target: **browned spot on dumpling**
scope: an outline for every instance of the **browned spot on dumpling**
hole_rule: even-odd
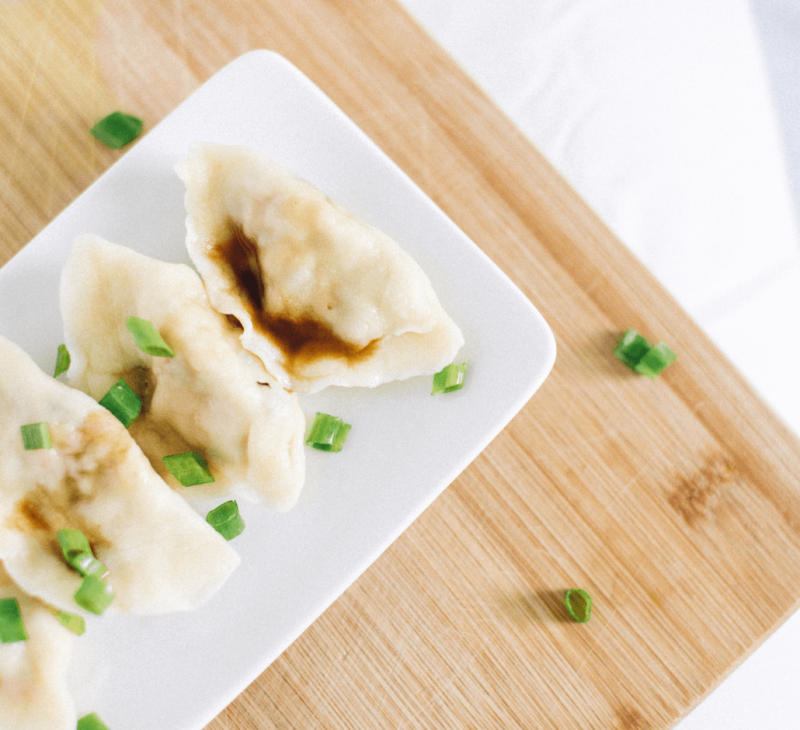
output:
[[[126,458],[129,445],[127,434],[119,429],[116,421],[111,414],[99,411],[90,413],[77,429],[66,429],[58,424],[51,424],[52,444],[65,468],[58,484],[46,485],[40,484],[28,492],[8,518],[8,527],[26,533],[42,533],[39,537],[44,548],[60,554],[55,534],[59,529],[68,528],[81,530],[86,536],[93,548],[105,547],[109,545],[100,528],[85,517],[77,507],[82,503],[92,501],[102,487],[103,480],[110,478],[114,467]]]
[[[35,503],[26,498],[22,500],[17,504],[15,512],[10,516],[10,526],[16,530],[26,532],[40,530],[50,530],[50,525]]]
[[[294,375],[308,364],[322,359],[333,358],[346,360],[350,364],[369,358],[381,344],[379,338],[362,347],[341,339],[324,323],[309,317],[294,318],[268,313],[263,306],[265,296],[264,281],[257,250],[257,244],[245,234],[240,226],[231,223],[231,236],[216,245],[212,255],[218,262],[230,269],[236,282],[243,304],[249,313],[255,330],[267,338],[282,351],[284,368],[290,375]]]

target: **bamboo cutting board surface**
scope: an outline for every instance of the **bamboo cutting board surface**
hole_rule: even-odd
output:
[[[697,327],[464,73],[393,2],[314,0],[209,0],[5,0],[0,3],[0,176],[0,262],[5,262],[122,154],[103,148],[86,132],[97,119],[118,108],[138,114],[149,129],[220,68],[249,49],[266,48],[282,53],[329,95],[513,280],[545,316],[557,338],[558,360],[547,382],[516,418],[400,539],[209,727],[215,730],[286,728],[468,728],[513,727],[651,730],[671,727],[798,607],[800,591],[800,443],[767,409]],[[654,383],[634,375],[611,356],[615,341],[627,326],[670,344],[680,359]],[[587,588],[596,603],[592,619],[585,626],[569,621],[560,602],[564,589],[575,586]]]

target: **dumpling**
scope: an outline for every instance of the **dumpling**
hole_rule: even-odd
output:
[[[28,639],[11,643],[0,643],[0,726],[5,730],[74,730],[77,722],[76,710],[67,686],[66,673],[71,653],[72,635],[45,606],[31,598],[16,587],[0,565],[0,600],[12,598],[17,600]]]
[[[120,377],[143,399],[141,412],[129,429],[159,474],[188,498],[227,495],[262,501],[279,510],[287,510],[296,502],[305,477],[304,433],[306,424],[296,396],[285,391],[254,356],[242,349],[238,339],[239,329],[211,307],[199,276],[187,265],[161,262],[94,236],[78,237],[61,278],[61,305],[66,341],[73,361],[68,374],[70,384],[99,400]],[[162,457],[192,451],[206,459],[214,483],[182,488],[162,464]],[[126,324],[128,316],[150,321],[174,352],[174,357],[152,356],[140,350]]]
[[[13,580],[24,591],[64,611],[81,613],[73,597],[83,580],[63,559],[57,538],[57,530],[69,528],[84,532],[98,560],[109,569],[108,581],[117,595],[107,611],[140,614],[155,614],[194,609],[210,598],[239,564],[239,556],[223,538],[155,473],[149,462],[123,426],[112,414],[88,396],[44,374],[20,347],[0,337],[0,560]],[[46,423],[52,447],[25,450],[21,426]]]
[[[434,373],[450,363],[463,343],[462,333],[442,308],[427,276],[415,261],[389,236],[357,219],[310,184],[299,179],[255,149],[200,143],[175,168],[186,187],[188,253],[204,280],[212,305],[220,312],[234,316],[243,327],[242,346],[259,356],[268,370],[288,389],[302,393],[314,393],[329,385],[371,386],[416,375]]]

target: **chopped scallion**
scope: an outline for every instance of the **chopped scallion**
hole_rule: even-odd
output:
[[[239,513],[237,501],[231,500],[220,505],[208,513],[206,519],[209,524],[227,540],[231,540],[241,534],[245,528],[245,524]]]
[[[170,455],[162,458],[162,462],[167,469],[178,481],[182,486],[187,487],[214,482],[214,477],[209,470],[206,460],[200,455],[195,452],[188,452],[180,454]]]
[[[635,371],[647,377],[652,380],[665,368],[678,357],[676,356],[665,343],[660,343],[649,349],[634,367]]]
[[[83,579],[81,585],[74,595],[74,599],[79,606],[94,614],[101,615],[114,599],[115,595],[112,588],[105,580],[94,575],[86,575]]]
[[[75,529],[66,528],[57,531],[56,536],[65,558],[68,562],[80,553],[86,553],[93,554],[90,544],[88,540],[82,531]]]
[[[460,389],[463,387],[466,369],[469,361],[467,360],[460,365],[450,364],[437,373],[433,376],[432,395],[452,392]]]
[[[109,572],[107,568],[89,552],[80,552],[67,561],[73,568],[83,576],[92,575],[102,578],[106,576]]]
[[[108,726],[104,724],[97,714],[93,712],[82,717],[78,721],[76,730],[109,730]]]
[[[138,347],[149,355],[164,357],[174,357],[175,353],[164,340],[153,324],[148,320],[142,319],[135,317],[128,317],[126,321],[126,326],[131,333]]]
[[[63,626],[73,633],[79,636],[83,635],[85,632],[85,619],[80,616],[63,611],[56,611],[56,617]]]
[[[567,590],[564,597],[564,603],[567,611],[572,618],[577,622],[584,623],[589,621],[592,607],[592,600],[587,592],[579,588]]]
[[[52,443],[49,428],[46,422],[30,424],[21,426],[21,433],[24,449],[29,450],[48,449],[52,447]]]
[[[629,329],[624,334],[614,351],[615,356],[626,365],[635,371],[649,378],[653,379],[677,357],[664,342],[653,346],[633,329]]]
[[[112,149],[118,149],[135,139],[141,133],[143,125],[142,120],[134,116],[117,111],[115,111],[104,118],[92,127],[90,131],[92,135]]]
[[[13,597],[0,600],[0,643],[11,643],[28,640],[17,599]]]
[[[54,373],[54,377],[57,377],[61,374],[68,371],[71,363],[70,355],[65,344],[60,344],[58,347],[56,364]]]
[[[126,428],[130,426],[139,414],[142,406],[142,401],[121,377],[108,391],[100,400],[99,404],[103,406],[121,421]]]
[[[305,443],[316,449],[331,452],[337,452],[341,451],[351,428],[350,424],[344,423],[341,418],[317,412]]]

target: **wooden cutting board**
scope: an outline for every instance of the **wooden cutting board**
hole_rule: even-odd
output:
[[[613,236],[513,125],[394,2],[327,0],[6,0],[0,3],[0,177],[0,262],[5,262],[122,154],[102,148],[86,131],[97,119],[118,108],[138,114],[150,128],[221,67],[247,50],[266,47],[284,55],[333,98],[514,281],[545,316],[557,338],[558,358],[549,380],[507,428],[440,498],[321,618],[208,727],[218,730],[284,728],[563,728],[650,730],[671,727],[797,608],[800,594],[800,443],[761,402],[692,321]],[[615,340],[628,326],[670,344],[680,359],[654,383],[633,374],[612,357]],[[569,620],[561,604],[563,591],[575,585],[587,589],[595,600],[593,619],[583,626]]]

